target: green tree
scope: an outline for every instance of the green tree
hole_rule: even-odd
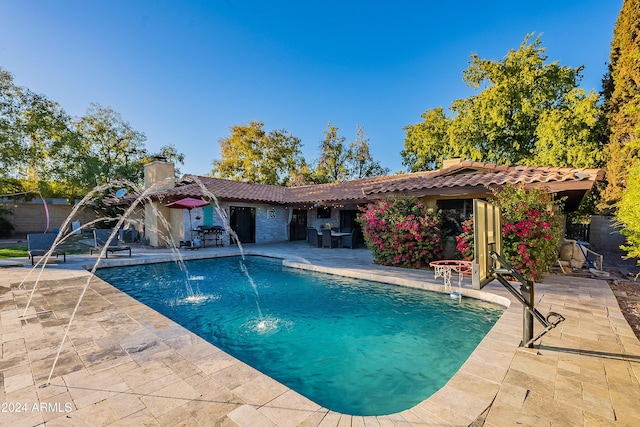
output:
[[[543,162],[549,166],[566,166],[583,167],[601,165],[598,128],[596,124],[598,96],[592,91],[588,94],[578,87],[582,68],[561,67],[558,62],[548,63],[539,36],[534,39],[529,34],[517,50],[510,50],[502,60],[487,60],[472,54],[468,67],[463,73],[463,81],[478,93],[467,98],[454,100],[450,109],[454,117],[447,117],[441,107],[426,111],[422,116],[424,122],[406,127],[405,148],[402,153],[403,164],[413,171],[422,170],[441,165],[444,159],[455,157],[507,165]]]
[[[534,165],[567,166],[578,168],[585,168],[603,166],[602,143],[604,137],[602,129],[602,123],[599,119],[602,110],[598,105],[599,97],[592,93],[585,97],[583,89],[574,88],[566,95],[564,100],[566,104],[559,108],[552,108],[541,113],[535,132],[536,141],[535,154],[529,159],[523,159],[525,164]]]
[[[10,73],[0,68],[0,178],[4,186],[8,185],[14,188],[20,187],[23,191],[52,188],[40,184],[49,180],[56,180],[54,169],[61,162],[60,151],[75,138],[70,118],[57,103],[40,94],[35,93],[26,88],[16,86]],[[50,192],[45,196],[51,196]]]
[[[378,161],[374,160],[370,153],[369,143],[369,139],[364,131],[364,127],[357,126],[356,138],[350,145],[349,149],[350,177],[353,179],[385,175],[391,171],[388,168],[382,167]]]
[[[73,144],[66,145],[64,154],[66,162],[58,172],[68,182],[84,190],[119,179],[123,179],[135,182],[140,182],[142,178],[143,164],[148,155],[144,145],[146,137],[143,133],[133,129],[131,125],[123,119],[120,114],[109,107],[104,107],[93,102],[87,110],[86,114],[74,123],[78,136]]]
[[[276,185],[286,185],[305,164],[301,151],[301,143],[300,139],[283,130],[274,130],[267,133],[264,129],[264,124],[260,121],[252,121],[247,125],[236,125],[231,127],[231,135],[220,139],[220,143],[222,160],[214,160],[212,174],[214,176],[235,180]]]
[[[425,170],[429,170],[442,166],[442,162],[444,158],[443,154],[447,151],[448,139],[448,131],[452,121],[445,114],[442,107],[438,107],[425,111],[421,116],[423,121],[413,125],[407,125],[404,129],[406,133],[405,148],[401,154],[403,161],[403,165],[407,166],[412,172]]]
[[[609,142],[606,150],[607,164],[606,171],[607,187],[603,193],[601,207],[606,209],[615,210],[615,203],[621,199],[623,192],[627,186],[626,181],[627,167],[640,157],[640,143],[638,139],[640,132],[640,39],[637,35],[640,31],[640,0],[625,0],[615,24],[610,56],[609,75],[605,77],[605,100],[604,105],[609,131]]]
[[[631,257],[640,258],[640,209],[638,203],[640,199],[640,161],[636,160],[634,165],[628,169],[626,176],[628,182],[626,188],[618,204],[617,214],[617,220],[622,226],[621,233],[627,237],[627,244],[620,247]]]
[[[320,146],[321,154],[314,170],[307,177],[307,182],[316,184],[342,182],[353,179],[389,174],[389,169],[384,167],[370,155],[369,138],[362,127],[358,125],[355,138],[348,146],[345,144],[346,138],[338,133],[338,128],[328,123],[328,127],[324,132],[325,137]]]
[[[64,148],[75,141],[77,136],[73,129],[71,119],[57,103],[48,99],[44,95],[34,94],[26,89],[23,101],[25,108],[22,115],[21,126],[24,131],[25,140],[22,145],[26,148],[26,178],[35,186],[40,182],[57,181],[56,167],[61,163],[61,153]]]
[[[144,147],[145,136],[122,119],[121,115],[110,108],[105,108],[97,104],[91,104],[85,116],[73,122],[58,103],[41,94],[37,94],[26,88],[16,86],[10,73],[0,67],[0,188],[4,194],[38,190],[46,197],[64,197],[70,199],[80,198],[97,185],[107,183],[115,179],[124,179],[137,183],[141,182],[143,174],[143,164],[153,156]],[[158,154],[178,163],[183,163],[184,155],[176,150],[173,145],[163,146]]]
[[[3,178],[16,177],[15,172],[26,158],[26,151],[22,144],[23,139],[21,130],[19,125],[22,108],[22,89],[14,85],[13,76],[7,71],[0,67],[0,172]]]
[[[328,128],[323,132],[325,137],[320,146],[321,153],[317,165],[313,174],[313,179],[315,183],[329,183],[346,181],[349,177],[349,160],[350,156],[349,149],[345,145],[346,137],[338,135],[338,128],[328,123]]]

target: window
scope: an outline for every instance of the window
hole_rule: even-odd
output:
[[[331,207],[328,207],[321,206],[317,207],[317,218],[331,218]]]

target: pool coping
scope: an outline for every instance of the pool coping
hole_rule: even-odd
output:
[[[510,360],[518,348],[521,338],[504,321],[511,305],[511,300],[505,296],[494,293],[466,288],[460,290],[464,297],[470,297],[499,304],[505,307],[505,312],[478,345],[459,369],[442,388],[414,407],[394,414],[374,416],[355,416],[337,413],[326,408],[319,407],[318,411],[339,415],[341,419],[348,417],[367,419],[374,418],[380,421],[420,423],[428,422],[449,425],[469,425],[479,417],[489,406],[497,393],[499,381],[506,373],[509,365],[495,366],[489,371],[478,368],[488,351],[500,351],[502,360]],[[335,267],[316,265],[301,257],[280,256],[249,248],[243,251],[245,256],[260,256],[281,259],[284,266],[300,269],[415,288],[430,291],[445,293],[445,287],[437,280],[413,280],[395,276],[380,276],[374,272]],[[98,267],[103,268],[164,262],[175,262],[175,253],[144,260],[120,259],[109,260]],[[186,253],[181,256],[184,261],[237,256],[243,255],[239,250],[215,254],[196,252]],[[284,385],[287,391],[296,395],[293,402],[306,401],[298,408],[294,406],[288,409],[295,411],[307,409],[310,401],[312,405],[318,405]],[[451,398],[453,394],[459,395],[464,392],[464,398]],[[474,391],[470,395],[468,392],[471,387]],[[230,418],[234,419],[234,414],[230,413]],[[477,395],[481,389],[482,395]],[[281,400],[278,405],[284,405]],[[245,363],[236,359],[240,363]]]
[[[338,413],[326,408],[319,408],[317,411],[338,414],[342,417],[369,418],[399,422],[401,416],[405,421],[414,417],[414,413],[419,413],[423,421],[427,413],[433,413],[430,417],[432,422],[457,424],[461,422],[470,424],[488,407],[492,399],[489,392],[486,399],[475,399],[471,396],[454,400],[449,399],[451,392],[447,386],[454,387],[463,383],[468,384],[471,379],[479,389],[497,391],[495,382],[496,376],[495,368],[489,375],[482,374],[484,370],[476,370],[478,355],[491,348],[495,350],[497,340],[502,341],[500,337],[487,338],[495,328],[503,330],[499,319],[485,336],[459,369],[442,388],[414,407],[397,413],[384,415],[361,416]],[[245,257],[265,257],[282,260],[282,265],[286,267],[364,280],[440,293],[449,293],[436,279],[419,281],[392,276],[382,277],[372,272],[364,272],[360,270],[314,265],[307,260],[297,259],[293,262],[290,258],[249,250],[244,251]],[[502,319],[511,305],[511,301],[506,297],[493,293],[465,288],[460,290],[463,296],[498,304],[505,308]],[[106,268],[168,262],[176,262],[168,257],[156,257],[143,263],[128,259],[118,259],[102,265],[98,268]],[[182,258],[186,261],[242,256],[240,252],[235,252],[211,255],[199,253],[188,254]],[[283,384],[277,382],[288,391],[297,395],[294,401],[305,399],[315,405],[316,403]],[[519,338],[510,337],[510,342],[516,344],[512,351],[516,352]],[[238,362],[254,369],[249,365],[229,355]],[[309,405],[306,401],[300,410]],[[277,381],[266,375],[271,381]],[[432,405],[432,400],[439,401]],[[478,408],[483,410],[476,414]],[[443,415],[447,419],[439,419]],[[503,356],[508,356],[508,350]],[[299,409],[292,406],[292,410]],[[506,373],[506,367],[502,370]]]
[[[321,407],[225,353],[168,319],[100,280],[90,287],[105,299],[113,299],[113,305],[125,303],[128,311],[145,329],[146,333],[159,337],[167,352],[150,353],[145,349],[138,354],[148,353],[141,367],[157,364],[157,357],[178,358],[198,370],[198,376],[225,386],[229,393],[227,402],[184,396],[159,396],[163,402],[174,402],[176,407],[169,412],[157,408],[148,393],[133,393],[129,396],[121,390],[102,390],[110,401],[128,397],[134,400],[146,400],[147,408],[131,413],[114,410],[113,420],[102,425],[132,422],[144,418],[165,425],[169,413],[175,416],[180,408],[199,408],[190,412],[191,420],[197,420],[201,412],[215,411],[219,421],[233,425],[411,425],[471,425],[487,417],[487,409],[493,406],[485,425],[499,425],[504,421],[532,415],[519,413],[526,405],[530,391],[515,387],[511,372],[521,372],[513,366],[523,358],[538,363],[542,358],[540,348],[524,349],[518,347],[521,340],[522,308],[517,304],[511,304],[456,374],[436,393],[411,409],[390,415],[374,417],[345,416]],[[605,282],[579,280],[561,277],[540,285],[542,306],[548,308],[558,304],[568,310],[576,307],[572,294],[596,314],[596,323],[613,324],[622,353],[631,373],[636,372],[635,379],[625,379],[627,400],[640,395],[638,384],[640,353],[638,341],[614,309],[615,299]],[[53,399],[52,390],[66,390],[65,397],[79,393],[72,383],[88,384],[111,371],[115,362],[108,360],[102,370],[71,372],[54,377],[56,387],[38,390],[37,369],[31,366],[33,378],[31,386],[18,390],[15,385],[16,379],[26,380],[25,366],[15,367],[17,374],[4,380],[5,397],[33,389],[31,396],[41,402]],[[388,277],[396,277],[400,286],[410,272],[372,266],[359,270],[343,266],[332,268],[312,262],[307,263],[294,256],[289,263],[317,271],[336,272],[352,277],[356,274],[386,276],[380,281],[389,283]],[[34,325],[19,321],[14,315],[18,308],[2,311],[3,342],[17,342],[20,335],[19,329],[33,329]],[[612,401],[607,405],[615,408],[613,419],[640,420],[636,410],[625,404],[624,397],[614,393],[616,385],[611,385],[611,394],[622,400],[622,405]],[[78,406],[73,413],[76,419],[87,413],[104,417],[105,410],[98,401],[84,407]],[[514,301],[502,286],[488,285],[486,295],[495,295],[499,300]],[[575,341],[575,332],[552,330],[546,342],[553,343],[566,338]],[[421,274],[417,287],[442,288],[430,273]],[[244,250],[247,254],[287,259],[271,249],[259,248]],[[65,415],[40,415],[47,425],[65,424]],[[588,398],[588,408],[582,410],[580,420],[595,419],[594,403]],[[102,266],[129,265],[132,261],[125,258],[103,260]],[[172,260],[172,254],[158,254],[142,263]],[[550,413],[544,406],[536,416],[542,419],[560,415]],[[210,258],[212,254],[185,254],[184,259]],[[12,421],[24,421],[12,425],[32,425],[37,416]],[[576,416],[574,404],[567,409],[563,405],[564,417]],[[557,288],[559,293],[569,290],[569,296],[564,301],[552,292]],[[612,419],[607,407],[598,414],[604,420]],[[240,252],[229,251],[215,256],[233,256]],[[534,394],[538,392],[535,384],[525,386]],[[462,293],[472,297],[474,291],[465,287]],[[100,321],[88,316],[88,327]],[[607,346],[611,348],[611,339],[603,335]],[[87,273],[78,272],[77,277],[87,277]],[[42,283],[50,282],[46,273]],[[605,309],[593,306],[595,301]],[[561,360],[558,364],[564,366],[568,363]],[[73,402],[85,402],[81,397]],[[49,270],[54,281],[56,274]],[[593,332],[585,332],[591,339]],[[337,249],[326,253],[337,253]]]

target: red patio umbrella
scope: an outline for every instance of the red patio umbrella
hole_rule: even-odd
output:
[[[191,240],[193,243],[192,230],[192,226],[191,211],[193,208],[207,206],[209,202],[199,199],[198,199],[188,197],[168,204],[165,206],[169,208],[182,209],[186,209],[189,211],[190,227]]]

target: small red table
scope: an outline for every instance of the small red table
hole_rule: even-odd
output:
[[[462,279],[464,274],[471,271],[472,267],[472,261],[454,260],[442,260],[430,262],[430,266],[434,268],[434,278],[443,277],[444,283],[445,291],[450,291],[451,285],[451,280],[452,272],[454,271],[458,273],[458,286],[461,287]]]

